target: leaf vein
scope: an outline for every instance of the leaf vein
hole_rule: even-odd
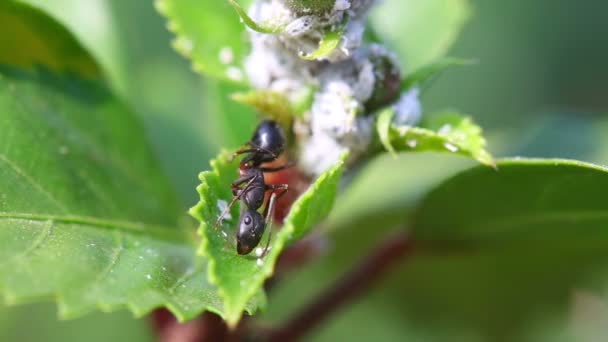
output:
[[[0,212],[0,219],[18,219],[38,221],[45,221],[50,220],[61,223],[70,224],[79,224],[97,228],[112,229],[116,229],[138,234],[144,234],[180,242],[190,242],[188,236],[180,229],[172,229],[168,227],[153,225],[141,222],[136,222],[102,219],[86,216],[58,215],[38,214]]]
[[[51,194],[47,191],[33,178],[25,172],[16,164],[9,160],[4,154],[0,154],[0,159],[12,169],[15,173],[23,178],[34,187],[34,188],[47,197],[60,209],[67,214],[68,209]]]
[[[47,220],[43,230],[38,233],[35,239],[30,243],[28,247],[24,249],[21,253],[16,254],[0,263],[0,266],[4,266],[9,263],[14,261],[25,257],[30,254],[44,244],[52,234],[53,229],[54,225],[52,220]]]

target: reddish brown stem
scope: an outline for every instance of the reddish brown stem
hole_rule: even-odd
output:
[[[354,299],[374,284],[411,250],[411,242],[403,232],[389,238],[380,244],[380,246],[340,279],[337,283],[322,293],[310,304],[288,321],[268,335],[270,341],[290,341],[297,340],[313,329],[318,324],[323,321],[331,314],[343,306],[350,300]]]
[[[228,335],[228,331],[227,327],[220,317],[208,311],[195,319],[184,323],[179,323],[170,312],[164,309],[157,309],[152,316],[157,333],[157,340],[160,342],[187,342],[210,341],[220,341],[227,340]]]

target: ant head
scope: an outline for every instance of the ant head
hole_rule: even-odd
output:
[[[283,130],[277,122],[270,120],[264,120],[257,127],[251,141],[255,145],[278,156],[283,152],[286,142],[286,138]]]
[[[242,213],[239,224],[237,234],[237,250],[238,254],[243,255],[249,254],[259,243],[264,232],[265,224],[264,220],[261,214],[254,210],[248,209]]]

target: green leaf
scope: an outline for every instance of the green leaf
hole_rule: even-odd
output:
[[[394,153],[398,151],[427,151],[452,153],[470,157],[486,165],[494,166],[494,161],[491,155],[485,150],[486,142],[481,130],[469,117],[464,117],[456,113],[446,113],[433,115],[423,121],[419,127],[409,126],[397,126],[391,122],[395,111],[391,108],[387,108],[379,114],[376,125],[379,139],[388,152]]]
[[[114,3],[110,4],[104,0],[92,0],[84,2],[77,0],[19,0],[42,10],[65,26],[88,51],[93,55],[103,71],[113,89],[118,89],[122,96],[126,92],[126,81],[131,81],[137,72],[125,65],[125,55],[132,53],[121,48],[121,43],[125,38],[135,38],[131,30],[129,37],[120,34],[127,28],[117,21],[117,9]],[[133,24],[143,28],[141,19]],[[95,20],[91,20],[91,13],[95,14]],[[137,14],[139,20],[142,14]],[[142,44],[136,48],[142,48]]]
[[[54,306],[48,303],[39,303],[10,308],[0,305],[0,341],[37,341],[54,342],[77,341],[97,342],[116,341],[145,342],[152,341],[154,334],[148,320],[134,318],[132,314],[126,311],[121,311],[114,313],[94,313],[81,318],[68,321],[57,319]],[[35,329],[32,329],[32,322],[36,322]]]
[[[0,21],[2,25],[2,31],[0,35],[0,64],[7,64],[30,69],[38,65],[45,65],[50,69],[58,72],[79,74],[91,78],[103,78],[100,68],[90,55],[63,26],[40,11],[28,5],[10,0],[0,2]]]
[[[205,132],[210,143],[214,144],[216,151],[227,146],[235,148],[242,145],[246,141],[251,138],[251,133],[255,128],[259,120],[254,110],[250,107],[246,107],[230,98],[230,95],[242,90],[242,88],[233,84],[214,79],[206,79],[204,90],[206,95],[203,110],[208,113],[221,113],[221,115],[214,115],[209,118],[209,124],[205,128]]]
[[[583,162],[555,159],[508,159],[499,161],[496,170],[478,167],[462,173],[447,181],[431,193],[420,207],[415,224],[415,237],[426,238],[482,240],[488,243],[495,241],[516,241],[522,238],[562,238],[561,234],[575,234],[574,227],[591,223],[599,223],[608,218],[608,206],[601,200],[608,185],[608,169]],[[466,192],[466,198],[475,198],[474,201],[451,201]],[[600,225],[597,231],[587,229],[586,234],[603,233]],[[550,229],[550,234],[544,234],[542,229]],[[434,215],[430,212],[441,212],[443,215]],[[526,230],[528,235],[521,236]],[[583,239],[590,236],[578,236]]]
[[[181,211],[165,178],[145,142],[145,134],[134,116],[101,85],[67,76],[61,77],[43,70],[31,73],[3,67],[0,71],[0,127],[0,176],[0,289],[7,303],[12,304],[50,296],[57,298],[61,317],[75,317],[96,308],[107,311],[126,306],[137,315],[142,315],[159,306],[166,306],[181,320],[189,319],[206,309],[219,312],[222,305],[214,287],[206,281],[206,262],[195,255],[196,244],[189,231],[182,228],[178,221]]]
[[[192,60],[193,68],[198,72],[206,74],[225,80],[238,83],[244,83],[242,63],[249,46],[244,42],[245,26],[240,23],[231,6],[227,1],[221,0],[208,1],[190,0],[156,0],[155,4],[158,11],[168,18],[168,27],[176,36],[173,42],[174,48],[186,57]]]
[[[71,68],[70,60],[81,61],[76,65],[96,65],[84,50],[66,50],[74,55],[51,54],[47,51],[61,51],[55,42],[74,42],[65,30],[43,26],[50,21],[39,11],[33,22],[29,7],[11,3],[0,14],[11,13],[11,26],[38,28],[30,33],[40,46],[34,50],[30,44],[15,44],[11,50],[0,49],[0,58],[11,63],[13,56],[24,56],[29,53],[39,66],[22,69],[0,65],[0,149],[0,291],[9,305],[52,296],[57,299],[61,317],[74,317],[97,308],[107,311],[127,306],[135,315],[142,315],[159,306],[168,307],[181,321],[193,317],[205,309],[219,311],[222,305],[214,287],[206,281],[206,262],[195,255],[196,244],[190,231],[180,227],[181,208],[145,141],[145,133],[133,114],[97,80],[80,78],[74,74],[85,70]],[[0,35],[16,33],[9,29]],[[58,75],[56,69],[67,72]]]
[[[289,100],[281,93],[269,90],[252,90],[245,92],[240,92],[232,94],[231,98],[235,101],[252,107],[258,111],[258,114],[262,115],[266,118],[271,119],[285,125],[290,123],[293,118],[296,114]]]
[[[328,56],[337,48],[339,44],[342,39],[347,23],[342,23],[344,24],[338,25],[333,29],[325,32],[323,38],[319,41],[319,45],[317,49],[309,53],[300,53],[300,57],[303,59],[312,61],[313,60],[320,60]]]
[[[391,139],[391,129],[392,121],[394,117],[395,113],[393,109],[388,108],[381,111],[378,115],[376,123],[377,132],[379,139],[381,143],[388,152],[396,158],[396,152],[392,144]]]
[[[401,0],[399,1],[386,1],[372,11],[371,22],[378,36],[382,37],[384,41],[390,44],[397,51],[402,64],[410,70],[415,70],[425,65],[430,64],[438,58],[444,55],[455,40],[463,26],[470,16],[471,11],[469,2],[465,0],[428,0],[424,1],[410,0]]]
[[[608,169],[580,162],[560,160],[515,160],[499,160],[497,170],[485,167],[471,168],[446,181],[425,197],[413,215],[401,215],[410,207],[394,208],[389,212],[383,211],[368,219],[356,219],[345,229],[331,230],[333,250],[321,261],[297,270],[273,289],[271,301],[278,304],[269,308],[270,320],[281,321],[287,315],[308,302],[356,263],[394,227],[408,227],[412,238],[412,252],[386,278],[358,300],[357,305],[348,306],[310,338],[316,341],[341,340],[354,334],[362,341],[384,336],[389,340],[455,341],[529,341],[555,341],[555,339],[525,338],[551,322],[555,332],[562,332],[580,321],[580,297],[593,297],[587,300],[602,307],[606,300],[606,271],[608,267],[608,204],[604,199],[608,183]],[[444,165],[417,165],[425,160],[414,159],[410,166],[439,170]],[[419,180],[400,177],[400,182],[416,187]],[[369,324],[371,316],[375,324]]]
[[[416,315],[407,315],[415,322],[438,329],[438,322],[474,327],[486,335],[507,337],[540,322],[539,317],[564,317],[574,290],[591,291],[605,298],[606,271],[608,267],[608,203],[604,200],[608,182],[608,169],[576,161],[514,159],[499,161],[497,170],[479,167],[464,172],[450,179],[430,193],[420,206],[411,225],[411,235],[417,251],[404,271],[398,291],[407,303],[405,310]],[[433,312],[442,312],[443,318],[433,317]]]
[[[298,97],[295,101],[291,101],[281,93],[269,90],[251,90],[244,92],[237,92],[232,94],[231,99],[237,102],[249,106],[257,111],[260,116],[279,122],[285,126],[289,125],[293,119],[297,117],[301,118],[311,107],[315,92],[314,86],[301,89]]]
[[[243,23],[253,30],[262,33],[276,33],[280,32],[284,30],[284,25],[278,25],[271,23],[258,23],[250,17],[240,4],[235,0],[227,0],[228,2],[235,10],[240,17]]]
[[[201,222],[199,232],[203,238],[201,252],[209,261],[208,279],[218,287],[218,291],[224,302],[223,316],[229,325],[233,326],[239,321],[246,303],[257,293],[261,293],[263,283],[273,272],[278,257],[284,247],[302,237],[329,214],[335,198],[339,181],[343,170],[344,158],[333,167],[320,176],[294,203],[280,230],[274,236],[270,244],[269,252],[263,257],[237,255],[232,238],[235,233],[239,215],[239,204],[234,205],[230,211],[230,216],[225,220],[221,232],[214,229],[215,222],[221,213],[221,201],[229,203],[232,198],[230,185],[238,175],[238,163],[229,161],[229,153],[221,153],[217,159],[211,162],[212,170],[200,173],[201,184],[197,189],[201,197],[200,202],[190,210],[191,215]],[[263,238],[257,250],[262,251],[266,238]]]
[[[404,78],[401,86],[401,90],[404,91],[408,90],[415,86],[423,87],[434,79],[438,74],[447,69],[454,66],[467,66],[476,63],[476,60],[446,57],[418,69]]]

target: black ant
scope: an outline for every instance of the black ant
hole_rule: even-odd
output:
[[[241,161],[239,167],[240,177],[231,184],[231,189],[234,196],[231,202],[223,211],[216,223],[216,229],[220,226],[224,217],[239,198],[246,207],[241,214],[236,235],[238,254],[243,255],[249,254],[260,242],[267,225],[271,222],[274,212],[276,201],[288,191],[288,184],[271,185],[265,183],[264,172],[276,172],[293,166],[289,163],[278,167],[261,167],[263,163],[275,161],[285,149],[286,139],[282,129],[275,121],[265,120],[258,125],[251,140],[233,154],[233,158],[241,154],[247,154]],[[265,196],[268,191],[272,191],[262,217],[258,210],[264,203]],[[262,255],[266,254],[270,242],[272,230],[270,230],[266,246]]]

